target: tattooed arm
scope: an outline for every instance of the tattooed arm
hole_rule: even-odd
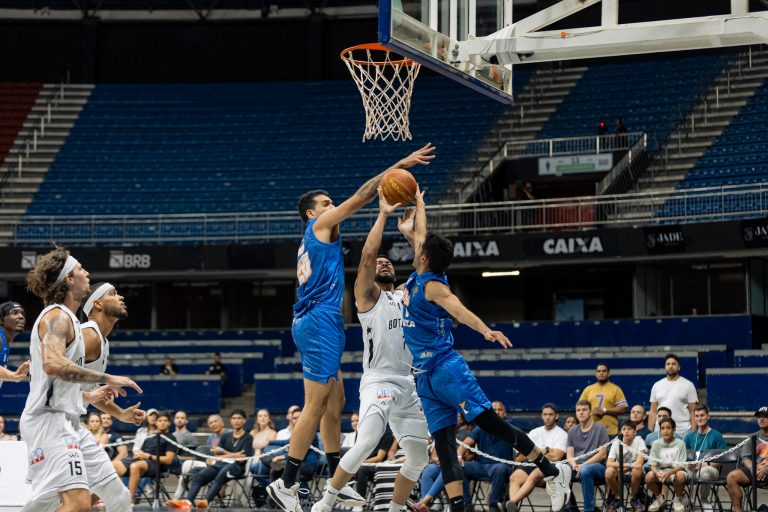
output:
[[[53,309],[46,314],[38,328],[38,333],[42,342],[41,351],[44,372],[49,376],[66,381],[86,383],[105,383],[114,387],[131,387],[141,393],[141,388],[129,378],[117,376],[85,369],[66,357],[65,353],[67,345],[67,340],[74,337],[74,327],[68,315],[58,309]]]

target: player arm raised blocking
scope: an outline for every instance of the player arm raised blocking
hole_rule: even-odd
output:
[[[321,232],[325,231],[330,240],[330,233],[336,226],[359,210],[374,198],[378,187],[384,174],[393,168],[410,168],[418,164],[427,166],[434,157],[431,153],[436,149],[429,143],[415,151],[380,174],[370,179],[357,190],[355,194],[335,208],[331,209],[319,217],[313,229],[316,235],[322,239],[326,238]]]
[[[379,213],[363,247],[356,280],[354,285],[355,301],[359,310],[365,311],[372,308],[378,298],[379,290],[375,283],[377,264],[377,255],[382,242],[383,234],[388,216],[393,213],[400,204],[390,205],[386,200],[380,187],[378,187],[379,203]]]
[[[15,371],[8,370],[7,368],[0,366],[0,381],[19,382],[26,379],[27,375],[28,377],[30,362],[25,360]]]
[[[141,393],[141,388],[133,381],[126,377],[116,376],[86,369],[72,362],[65,354],[68,339],[74,338],[74,328],[70,319],[64,312],[55,309],[48,312],[40,323],[39,334],[42,341],[41,351],[44,371],[46,375],[70,382],[93,383],[105,383],[113,388],[130,387]]]

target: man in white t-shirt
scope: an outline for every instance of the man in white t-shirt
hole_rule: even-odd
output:
[[[646,445],[642,438],[636,435],[636,425],[631,421],[625,421],[621,427],[621,442],[618,437],[613,442],[607,459],[605,475],[606,483],[609,490],[609,496],[607,500],[606,512],[616,512],[622,505],[618,497],[620,493],[619,478],[620,465],[619,446],[623,441],[623,469],[625,476],[630,478],[630,484],[631,504],[635,512],[641,512],[645,509],[643,500],[639,498],[638,494],[644,479],[643,465],[646,455]]]
[[[544,425],[530,431],[529,436],[536,446],[540,447],[545,457],[552,462],[563,460],[565,456],[568,436],[565,430],[557,425],[559,417],[555,404],[547,403],[542,406],[541,417]],[[544,477],[541,471],[532,466],[519,466],[511,475],[509,481],[509,499],[505,506],[507,512],[516,512],[522,500],[530,494],[536,486],[541,485]],[[524,457],[518,456],[517,461],[525,461]]]
[[[691,430],[694,420],[694,409],[698,401],[696,389],[693,383],[680,375],[680,362],[677,355],[670,353],[665,356],[665,365],[666,377],[653,385],[650,397],[651,408],[648,423],[649,427],[656,424],[657,409],[662,406],[669,408],[677,426],[677,433],[683,434]]]
[[[302,411],[300,407],[293,409],[294,410],[290,413],[289,422],[287,427],[277,432],[276,439],[278,441],[285,441],[290,439],[294,427],[298,421]]]

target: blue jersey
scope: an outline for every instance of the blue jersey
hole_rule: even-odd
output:
[[[406,344],[413,356],[413,367],[428,371],[435,367],[445,357],[439,357],[449,354],[453,349],[454,340],[451,331],[452,321],[450,315],[442,307],[427,300],[425,296],[425,285],[432,280],[438,281],[448,286],[447,277],[443,274],[428,272],[420,274],[414,272],[406,282],[404,296],[403,330]]]
[[[300,317],[315,306],[323,305],[337,310],[341,309],[344,286],[344,266],[341,237],[333,243],[326,243],[319,240],[315,235],[312,228],[317,219],[312,219],[308,223],[297,257],[297,274],[299,285],[297,292],[298,299],[293,308],[294,317]]]
[[[0,349],[0,366],[7,367],[7,362],[10,350],[10,348],[2,329],[0,329],[0,338],[2,345]],[[0,381],[0,388],[2,385],[2,381]]]

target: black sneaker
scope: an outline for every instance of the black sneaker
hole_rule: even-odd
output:
[[[504,505],[504,510],[501,512],[518,512],[518,504],[512,501],[507,501]]]
[[[636,512],[645,512],[646,509],[644,500],[638,497],[635,497],[631,502],[631,506],[633,507],[633,511]]]

